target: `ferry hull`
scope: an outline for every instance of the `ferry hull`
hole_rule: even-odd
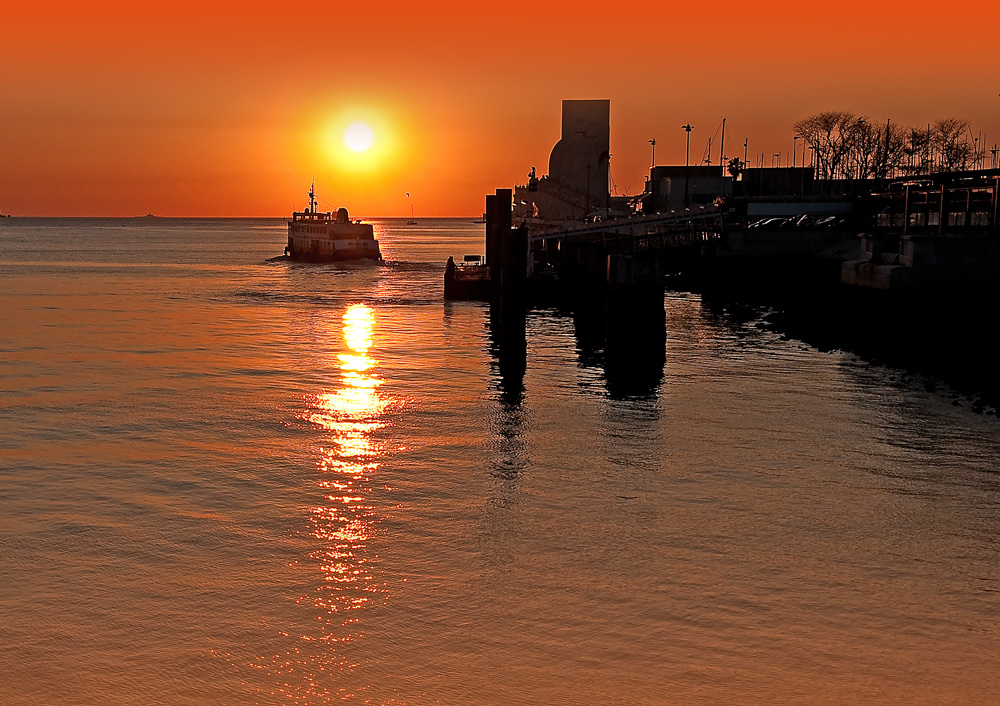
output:
[[[324,263],[329,262],[355,261],[362,260],[369,260],[377,262],[382,262],[381,252],[361,251],[323,252],[317,252],[309,250],[303,251],[289,250],[288,253],[289,258],[295,261]]]

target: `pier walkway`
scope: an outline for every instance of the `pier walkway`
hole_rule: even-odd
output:
[[[697,212],[640,215],[572,225],[534,225],[528,222],[528,241],[533,250],[547,247],[554,242],[570,244],[599,244],[607,253],[650,252],[721,239],[724,231],[722,212],[717,208],[700,208]]]

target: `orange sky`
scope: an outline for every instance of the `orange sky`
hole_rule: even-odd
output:
[[[522,181],[533,164],[544,174],[550,149],[559,136],[560,101],[565,98],[611,98],[612,174],[620,192],[640,192],[649,160],[648,138],[657,138],[657,163],[684,162],[683,122],[692,122],[692,159],[698,159],[726,115],[727,154],[742,156],[743,138],[750,137],[750,152],[791,152],[793,121],[814,112],[836,108],[916,126],[948,115],[970,119],[974,132],[988,132],[988,145],[1000,141],[1000,80],[994,52],[999,13],[993,1],[974,0],[953,6],[846,1],[833,4],[724,2],[676,3],[409,2],[267,3],[24,3],[4,10],[0,65],[0,212],[21,215],[283,216],[302,206],[313,175],[325,204],[347,205],[355,216],[408,216],[408,191],[418,216],[470,216],[482,212],[484,194]],[[345,150],[339,134],[352,120],[366,120],[376,132],[376,146],[361,159]]]

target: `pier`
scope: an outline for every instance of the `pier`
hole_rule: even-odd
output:
[[[495,190],[485,202],[485,258],[474,256],[459,264],[450,259],[445,274],[445,299],[489,301],[495,341],[505,352],[505,370],[523,373],[524,361],[512,365],[526,350],[524,316],[529,309],[543,307],[570,313],[595,335],[610,362],[616,349],[651,360],[662,359],[665,287],[700,293],[707,306],[762,306],[774,311],[768,318],[776,327],[822,348],[852,350],[870,358],[927,370],[1000,401],[1000,379],[991,360],[988,311],[1000,288],[1000,169],[955,172],[894,179],[815,179],[811,167],[757,168],[726,176],[720,167],[652,167],[643,195],[630,198],[610,196],[607,189],[608,101],[563,101],[563,135],[551,152],[548,175],[539,176],[533,167],[525,184]],[[648,374],[617,388],[640,394],[657,376]],[[633,341],[636,331],[656,333]],[[517,390],[517,373],[508,382]]]
[[[723,214],[715,207],[689,213],[639,215],[580,223],[534,225],[524,222],[514,227],[510,221],[511,190],[500,189],[486,199],[486,263],[453,269],[456,276],[449,284],[448,298],[467,298],[493,300],[517,297],[530,300],[555,296],[579,296],[581,288],[606,294],[636,294],[649,290],[662,291],[664,276],[681,270],[683,264],[704,255],[706,249],[720,242],[724,234]],[[456,281],[467,286],[463,296],[453,289]]]
[[[563,101],[562,136],[551,151],[548,174],[540,177],[532,167],[527,183],[511,189],[498,189],[485,200],[485,262],[458,266],[451,260],[446,272],[445,293],[446,299],[481,299],[511,306],[516,299],[523,306],[537,301],[572,300],[593,295],[637,297],[662,293],[665,275],[679,271],[724,237],[724,213],[717,204],[702,204],[687,208],[638,212],[632,199],[611,196],[608,187],[610,104],[607,100]]]

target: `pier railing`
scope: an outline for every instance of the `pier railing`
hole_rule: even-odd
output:
[[[721,239],[724,231],[722,212],[718,208],[711,207],[681,214],[653,214],[606,220],[569,226],[552,224],[537,226],[529,225],[528,242],[533,246],[544,246],[551,241],[559,241],[567,243],[581,243],[600,244],[609,252],[632,252],[661,250]]]

